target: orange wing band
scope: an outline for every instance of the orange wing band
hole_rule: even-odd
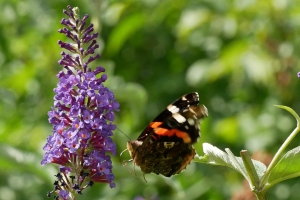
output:
[[[160,122],[151,122],[150,125],[150,127],[154,129],[157,128],[162,124],[164,123]]]
[[[182,139],[184,143],[191,143],[191,139],[189,135],[185,132],[181,131],[177,129],[171,129],[171,130],[163,128],[155,128],[154,131],[157,135],[164,136],[172,137],[172,136],[176,135],[177,137]]]

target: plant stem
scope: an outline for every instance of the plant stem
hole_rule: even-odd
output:
[[[285,141],[275,155],[270,164],[266,172],[262,178],[261,181],[261,185],[265,185],[270,174],[278,162],[281,156],[281,155],[292,140],[297,134],[299,132],[299,128],[297,126],[292,133],[290,135]]]
[[[259,186],[259,178],[256,171],[252,161],[249,155],[247,150],[242,150],[240,153],[240,154],[242,158],[246,169],[249,177],[250,179],[251,185],[256,189],[260,189],[258,188]]]
[[[242,150],[240,153],[241,157],[243,160],[244,165],[248,174],[248,176],[250,180],[249,184],[251,188],[251,189],[255,194],[258,200],[267,200],[265,193],[265,191],[261,191],[260,188],[260,184],[259,186],[260,181],[254,166],[252,161],[249,155],[247,150]]]
[[[300,119],[296,112],[290,108],[285,106],[278,106],[276,107],[282,108],[288,111],[289,112],[296,118],[297,122],[297,126],[285,141],[275,155],[270,164],[266,172],[262,178],[260,184],[260,186],[265,186],[265,185],[267,182],[270,175],[270,174],[277,164],[280,158],[282,153],[283,153],[286,148],[297,134],[299,132],[300,128],[299,124],[300,120]]]
[[[255,191],[255,194],[258,200],[267,200],[267,198],[265,194],[265,193],[258,192],[257,194]]]

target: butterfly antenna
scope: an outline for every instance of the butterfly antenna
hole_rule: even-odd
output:
[[[129,140],[131,140],[131,138],[121,130],[118,128],[116,129],[118,130],[125,135],[128,139]]]

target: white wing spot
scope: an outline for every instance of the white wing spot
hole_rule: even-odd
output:
[[[188,131],[189,127],[190,126],[185,125],[185,129],[187,129]]]
[[[170,112],[174,114],[175,113],[179,112],[179,108],[178,107],[173,105],[169,105],[167,108]]]
[[[177,113],[175,114],[172,115],[172,116],[176,121],[180,123],[184,123],[186,120],[186,118],[181,115]]]
[[[190,118],[186,121],[188,121],[189,125],[194,126],[195,124],[195,120],[191,118]]]

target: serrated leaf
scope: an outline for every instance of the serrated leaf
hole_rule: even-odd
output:
[[[197,161],[197,159],[194,161],[208,164],[225,166],[229,167],[239,172],[248,180],[249,180],[249,178],[247,174],[245,166],[241,157],[238,157],[232,156],[227,153],[208,143],[203,143],[203,151],[205,155],[203,157],[199,157]],[[260,179],[262,177],[266,170],[266,166],[262,163],[258,161],[254,160],[252,160],[254,166],[257,173]]]
[[[281,159],[277,164],[273,170],[272,170],[268,179],[268,182],[271,186],[276,184],[277,183],[282,181],[300,176],[300,146],[297,147],[287,152]]]

